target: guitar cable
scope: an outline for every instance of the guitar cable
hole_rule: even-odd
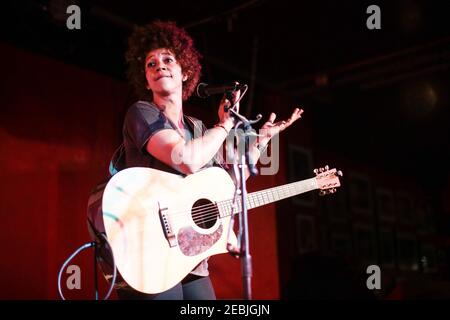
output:
[[[62,272],[66,267],[69,262],[77,255],[82,251],[93,246],[95,251],[94,258],[96,264],[97,256],[97,246],[98,244],[94,241],[83,244],[69,256],[69,257],[63,264],[58,274],[58,291],[60,296],[62,300],[66,300],[62,292],[61,283]],[[110,288],[105,296],[102,300],[107,300],[112,292],[116,279],[117,275],[117,271],[114,256],[112,250],[110,250],[112,258],[113,266],[113,278],[111,282]],[[95,300],[98,300],[98,295],[97,276],[96,272],[97,270],[96,265],[94,266],[95,272],[94,276],[95,288]],[[106,237],[102,232],[96,235],[102,236],[105,241],[108,245],[111,249],[111,247]]]

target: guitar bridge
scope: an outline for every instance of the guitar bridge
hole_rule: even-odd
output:
[[[160,202],[159,205],[159,211],[161,223],[164,231],[164,233],[168,241],[170,247],[174,247],[177,246],[177,243],[175,235],[172,230],[172,229],[168,220],[168,216],[167,212],[168,208],[167,207],[161,208]]]

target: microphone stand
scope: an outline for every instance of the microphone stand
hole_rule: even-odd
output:
[[[239,143],[244,142],[244,152],[238,152],[243,150],[238,145],[238,151],[237,153],[240,158],[240,175],[239,180],[236,176],[236,188],[241,190],[241,209],[239,219],[239,235],[240,243],[238,243],[238,250],[237,254],[241,259],[241,270],[243,279],[244,293],[244,300],[252,300],[251,278],[252,276],[252,258],[250,252],[249,238],[248,223],[247,194],[245,174],[245,170],[248,166],[251,175],[254,176],[258,174],[258,171],[255,164],[251,163],[249,155],[250,136],[258,136],[254,132],[251,125],[259,121],[263,117],[259,114],[255,120],[249,120],[234,110],[229,108],[237,122],[235,126],[235,132],[239,132],[240,136]],[[235,166],[237,165],[236,156],[233,162]],[[236,256],[236,251],[231,251],[229,252]],[[235,192],[235,196],[239,194],[239,192]],[[242,130],[236,130],[242,127]],[[239,172],[235,169],[235,173]]]

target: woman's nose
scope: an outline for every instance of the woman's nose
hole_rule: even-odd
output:
[[[158,71],[163,70],[167,70],[167,67],[162,63],[158,63],[157,66],[156,70]]]

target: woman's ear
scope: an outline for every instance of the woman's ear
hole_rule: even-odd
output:
[[[188,79],[188,75],[186,74],[184,74],[182,80],[184,82]]]

